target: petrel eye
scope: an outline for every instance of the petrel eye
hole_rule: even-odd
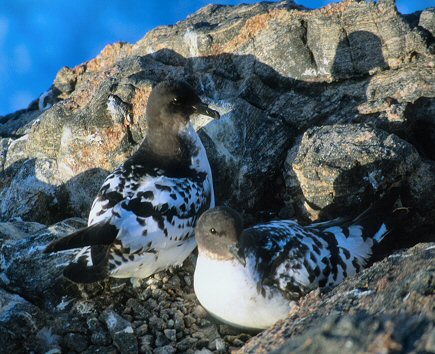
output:
[[[172,102],[176,104],[179,103],[179,98],[175,97],[174,97],[172,101]]]
[[[211,234],[216,234],[217,233],[215,229],[213,228],[211,228],[210,231]]]

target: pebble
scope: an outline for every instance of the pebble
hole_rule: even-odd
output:
[[[162,332],[158,331],[155,336],[155,343],[156,347],[160,347],[170,343],[166,335]]]
[[[165,329],[164,332],[165,336],[171,341],[175,342],[177,339],[176,334],[176,330],[174,329]]]
[[[67,333],[63,338],[63,343],[70,349],[75,351],[80,352],[84,351],[88,346],[89,345],[88,340],[85,335],[80,334],[76,333]]]
[[[171,345],[168,345],[154,349],[153,353],[156,354],[172,354],[176,352],[178,350]]]
[[[216,352],[225,353],[230,347],[243,345],[243,337],[238,336],[239,332],[233,330],[229,327],[211,320],[207,312],[198,302],[192,288],[192,276],[186,268],[172,271],[159,273],[145,280],[135,288],[130,282],[110,279],[105,283],[95,286],[84,287],[83,294],[88,296],[86,301],[95,304],[91,312],[75,313],[74,316],[63,314],[54,328],[54,333],[64,337],[62,350],[91,353],[92,350],[105,353],[120,352],[124,354],[147,353],[169,353],[182,352],[187,354]],[[95,301],[98,296],[103,301]]]

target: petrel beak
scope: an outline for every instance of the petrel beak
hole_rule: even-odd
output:
[[[232,245],[228,247],[231,254],[235,256],[235,257],[245,268],[246,264],[246,260],[240,255],[238,251],[238,247],[236,245]]]
[[[220,117],[220,116],[219,112],[208,107],[208,105],[202,102],[199,103],[194,105],[193,107],[195,111],[195,113],[206,115],[215,119],[219,119]]]

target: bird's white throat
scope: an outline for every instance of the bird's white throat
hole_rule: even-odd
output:
[[[269,327],[277,321],[286,317],[291,309],[291,304],[278,290],[265,286],[265,297],[257,291],[257,278],[252,269],[252,264],[247,263],[246,268],[236,260],[218,260],[210,258],[203,254],[199,254],[194,276],[194,286],[195,292],[200,302],[210,314],[222,321],[234,326],[251,329],[263,329]]]
[[[200,139],[198,134],[195,130],[190,122],[189,122],[187,126],[181,133],[182,136],[195,146],[196,153],[192,155],[191,160],[191,166],[198,172],[204,172],[208,175],[207,179],[210,186],[211,198],[210,208],[215,207],[214,196],[213,179],[210,165],[208,160],[206,151],[202,142]]]

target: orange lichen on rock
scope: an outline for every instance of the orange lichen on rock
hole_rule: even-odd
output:
[[[402,345],[394,340],[394,333],[395,325],[392,321],[387,321],[385,330],[376,337],[374,341],[370,345],[368,349],[368,353],[388,353],[392,352],[401,351]]]
[[[139,118],[144,116],[148,100],[148,98],[151,92],[152,87],[139,87],[141,88],[136,88],[134,97],[133,98],[131,104],[132,104],[133,118],[134,122],[136,122]]]
[[[254,37],[260,32],[268,27],[270,19],[272,18],[272,12],[268,12],[263,14],[257,15],[247,20],[237,36],[224,45],[217,44],[212,47],[211,54],[215,55],[228,52],[234,52],[238,48]],[[279,10],[282,11],[287,11],[285,10]]]
[[[71,141],[68,151],[68,160],[63,162],[76,174],[78,174],[86,171],[92,168],[101,168],[109,171],[114,169],[114,165],[120,161],[124,161],[127,157],[125,153],[121,153],[122,156],[115,156],[119,154],[119,147],[126,133],[125,127],[121,124],[118,124],[111,127],[103,129],[100,128],[97,133],[86,136],[82,139],[75,139]],[[115,163],[111,160],[114,159]]]
[[[106,45],[99,55],[95,58],[86,63],[87,70],[94,71],[98,71],[106,69],[115,64],[119,60],[130,55],[133,46],[131,44],[123,42],[117,42],[113,44]]]

